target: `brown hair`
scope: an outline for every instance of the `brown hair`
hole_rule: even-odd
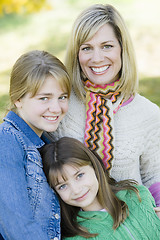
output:
[[[49,184],[53,189],[58,182],[58,174],[60,173],[65,180],[65,173],[63,169],[64,164],[68,164],[76,166],[81,166],[88,165],[92,166],[95,172],[97,179],[99,183],[99,188],[97,196],[98,199],[103,208],[105,208],[113,218],[113,229],[115,229],[125,220],[128,215],[128,207],[126,203],[116,197],[115,193],[121,190],[127,189],[137,192],[139,191],[132,185],[136,183],[133,181],[125,180],[120,182],[116,182],[113,178],[110,177],[103,164],[101,159],[92,152],[83,144],[76,139],[67,137],[64,137],[59,140],[50,144],[44,146],[41,150],[42,159],[43,163],[43,168]],[[76,221],[78,213],[80,209],[79,207],[71,206],[67,204],[60,199],[61,208],[63,213],[62,216],[62,237],[69,237],[79,235],[85,237],[92,237],[97,235],[96,233],[94,234],[89,233],[88,231],[78,224],[78,222]]]

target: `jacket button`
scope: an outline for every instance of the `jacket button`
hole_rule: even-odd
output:
[[[58,219],[60,218],[59,214],[55,214],[55,218]],[[54,240],[56,240],[55,238]]]

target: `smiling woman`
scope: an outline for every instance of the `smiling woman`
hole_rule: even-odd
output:
[[[69,105],[69,110],[56,131],[50,134],[53,139],[58,139],[64,136],[73,137],[79,140],[100,156],[106,168],[117,181],[127,179],[133,179],[149,188],[154,194],[157,206],[160,205],[160,110],[158,106],[139,94],[137,93],[138,77],[135,55],[132,41],[126,25],[120,13],[111,5],[95,4],[86,9],[78,16],[73,25],[66,54],[66,66],[71,77],[73,85],[73,90],[71,94]],[[156,188],[156,195],[154,190]]]
[[[121,47],[116,37],[112,27],[109,24],[105,24],[105,25],[101,27],[91,39],[81,45],[79,51],[79,59],[82,71],[92,83],[100,85],[112,83],[119,79],[120,75],[119,75],[121,67]]]

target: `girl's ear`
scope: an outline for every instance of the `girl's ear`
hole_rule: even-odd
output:
[[[18,100],[13,104],[17,107],[15,108],[21,108],[22,106],[22,102],[20,98],[19,100]]]

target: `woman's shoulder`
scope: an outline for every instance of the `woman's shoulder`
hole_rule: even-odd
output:
[[[130,121],[131,121],[133,125],[135,121],[144,122],[144,120],[147,121],[160,121],[160,110],[159,106],[152,102],[146,98],[138,94],[136,94],[133,100],[128,104],[120,108],[115,117],[118,120],[122,121],[122,124],[124,124],[123,121]],[[124,119],[124,114],[125,116],[125,120]]]
[[[140,110],[148,112],[159,113],[160,116],[160,110],[159,106],[145,97],[139,94],[136,94],[134,98],[130,104],[128,104],[128,108],[130,106],[135,107]]]

